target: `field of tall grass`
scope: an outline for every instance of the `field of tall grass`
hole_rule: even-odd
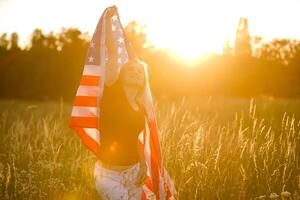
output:
[[[164,100],[156,101],[155,105],[160,133],[160,138],[165,164],[175,184],[178,194],[178,199],[201,199],[206,200],[223,199],[227,200],[240,199],[300,199],[300,100],[262,99],[243,99],[203,98],[195,100],[184,99],[180,101],[170,102]],[[67,200],[84,199],[97,199],[92,175],[95,158],[83,145],[74,131],[68,128],[71,105],[64,102],[34,102],[15,100],[1,100],[0,105],[0,199],[63,199]]]

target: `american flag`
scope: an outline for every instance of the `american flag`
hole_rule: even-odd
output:
[[[117,66],[119,70],[126,61],[132,57],[136,58],[127,39],[120,21],[119,15],[115,6],[106,8],[101,17],[91,40],[79,85],[73,104],[69,125],[69,127],[74,129],[81,139],[85,146],[97,156],[97,152],[101,146],[101,134],[99,131],[99,122],[100,112],[99,105],[103,92],[105,76],[105,67],[109,56],[106,46],[106,16],[109,11],[114,12],[112,16],[107,19],[111,20],[111,27],[114,39],[117,45],[118,51],[118,62]],[[174,199],[176,191],[166,169],[163,164],[159,140],[155,114],[153,108],[151,94],[149,86],[147,81],[145,93],[145,108],[147,113],[144,130],[139,136],[139,141],[144,153],[144,158],[148,167],[146,183],[143,186],[143,190],[142,199]]]

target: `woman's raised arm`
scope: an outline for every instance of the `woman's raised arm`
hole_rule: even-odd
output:
[[[118,60],[117,44],[115,39],[114,38],[112,30],[112,26],[111,22],[112,18],[114,15],[118,15],[116,7],[111,7],[113,8],[109,11],[108,12],[106,16],[106,45],[108,52],[108,59],[106,67],[105,76],[105,84],[109,86],[110,86],[117,80],[118,76],[117,60]]]

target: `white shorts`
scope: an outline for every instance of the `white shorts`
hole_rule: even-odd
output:
[[[111,170],[106,168],[102,167],[100,162],[98,160],[95,164],[94,171],[95,183],[96,189],[102,200],[140,200],[142,193],[142,186],[136,186],[135,184],[140,168],[140,164],[138,163],[127,169],[120,171]]]

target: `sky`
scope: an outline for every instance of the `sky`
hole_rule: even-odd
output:
[[[151,43],[160,48],[167,48],[184,57],[194,57],[212,52],[219,52],[222,50],[224,43],[228,40],[233,43],[237,25],[240,17],[248,17],[249,31],[252,36],[260,36],[266,41],[276,38],[283,38],[300,39],[300,28],[299,24],[300,16],[300,0],[192,0],[185,0],[183,1],[171,0],[71,0],[0,0],[0,34],[5,32],[10,33],[14,31],[20,33],[21,45],[27,43],[34,28],[40,28],[46,33],[50,31],[59,32],[62,27],[71,27],[78,28],[82,31],[92,34],[103,11],[107,6],[116,5],[118,8],[122,24],[126,25],[130,20],[134,20],[141,24],[147,26],[145,30]]]

